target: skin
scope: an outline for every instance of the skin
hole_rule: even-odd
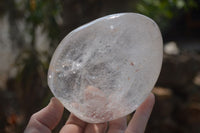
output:
[[[146,100],[139,106],[131,120],[127,126],[127,121],[126,117],[123,117],[109,122],[109,129],[107,129],[108,125],[108,123],[103,123],[95,124],[87,123],[81,120],[75,116],[76,115],[71,114],[65,124],[60,131],[60,133],[105,133],[107,130],[107,133],[144,133],[145,129],[146,126],[151,113],[155,102],[155,98],[153,94],[151,92],[150,94]],[[64,109],[63,105],[55,98],[53,97],[50,102],[46,107],[32,115],[28,124],[24,132],[27,133],[51,133],[51,132],[56,126],[59,122],[62,116]]]

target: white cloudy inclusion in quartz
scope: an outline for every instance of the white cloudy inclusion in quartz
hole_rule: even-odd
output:
[[[74,30],[63,39],[57,48],[52,58],[49,69],[48,76],[48,84],[52,92],[61,102],[67,109],[79,118],[90,123],[100,123],[116,119],[132,112],[145,100],[155,84],[160,72],[163,55],[162,37],[157,24],[151,19],[140,14],[132,13],[120,13],[107,16],[97,19]]]

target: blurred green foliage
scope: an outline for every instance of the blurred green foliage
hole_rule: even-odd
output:
[[[107,12],[122,11],[121,7],[129,7],[130,2],[132,4],[131,9],[128,9],[128,11],[133,11],[141,13],[155,20],[161,28],[163,32],[170,26],[171,22],[189,11],[194,8],[197,8],[197,2],[194,0],[139,0],[133,1],[129,0],[125,1],[125,5],[122,6],[122,2],[118,0],[105,1],[101,0],[50,0],[0,0],[0,18],[4,15],[8,15],[10,28],[10,39],[13,40],[18,33],[18,21],[23,21],[25,29],[19,39],[21,41],[17,41],[12,44],[20,50],[19,54],[16,60],[16,64],[18,72],[13,82],[14,90],[19,100],[20,106],[22,111],[25,115],[25,123],[22,123],[25,125],[31,114],[38,110],[42,106],[46,105],[52,95],[49,90],[47,84],[47,73],[50,60],[53,52],[61,39],[61,37],[71,30],[78,26],[102,15],[106,15]],[[37,28],[41,28],[43,33],[47,35],[49,42],[49,48],[42,52],[37,50],[36,46],[37,34]],[[26,39],[27,36],[30,39]]]
[[[197,8],[198,5],[196,1],[194,0],[140,0],[136,5],[136,11],[150,17],[151,18],[157,22],[163,31],[170,27],[170,22],[175,19],[180,17],[180,16],[194,8]]]
[[[18,68],[18,71],[16,79],[17,88],[16,89],[20,99],[21,103],[24,108],[26,112],[30,112],[30,114],[35,110],[31,107],[34,107],[37,105],[42,105],[41,101],[45,99],[46,96],[49,100],[49,89],[48,89],[46,77],[51,55],[54,50],[56,45],[57,45],[60,33],[59,25],[57,21],[58,15],[59,17],[61,12],[62,8],[59,1],[37,0],[22,0],[15,4],[18,11],[23,17],[25,24],[26,33],[30,38],[30,42],[25,42],[24,47],[21,51],[17,59],[16,64]],[[38,27],[42,28],[42,31],[48,35],[49,45],[49,49],[43,52],[37,51],[36,46],[36,40],[39,38],[36,38],[36,31]],[[24,99],[28,99],[30,104],[27,105],[27,101],[24,101]],[[18,1],[13,1],[16,2]]]
[[[56,21],[58,17],[60,14],[62,8],[60,4],[60,1],[54,0],[50,1],[46,0],[28,0],[30,1],[25,0],[25,7],[24,9],[26,22],[28,27],[29,27],[30,33],[33,37],[35,36],[35,31],[38,26],[42,26],[43,30],[47,33],[50,40],[50,43],[52,46],[59,37],[59,26],[57,21]],[[31,38],[33,39],[32,45],[34,45],[34,38]]]

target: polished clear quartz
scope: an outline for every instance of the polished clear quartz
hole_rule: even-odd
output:
[[[162,62],[163,54],[162,39],[161,34],[157,25],[154,21],[147,17],[140,14],[132,13],[120,13],[118,14],[110,15],[97,19],[74,30],[65,37],[59,45],[56,50],[51,61],[48,74],[48,83],[50,88],[53,93],[69,111],[76,115],[79,118],[90,123],[99,123],[112,120],[126,115],[132,112],[141,104],[151,91],[157,79],[160,72]]]

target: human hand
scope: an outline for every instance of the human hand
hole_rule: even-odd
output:
[[[155,100],[155,96],[151,93],[148,97],[137,109],[128,126],[127,125],[127,121],[126,117],[123,117],[116,120],[111,121],[108,123],[103,123],[95,124],[87,123],[81,120],[74,115],[72,113],[69,117],[66,123],[62,128],[59,133],[105,133],[107,130],[107,133],[144,133],[145,129],[147,123],[153,107]],[[32,116],[24,132],[27,133],[51,133],[51,130],[53,130],[59,122],[62,116],[64,108],[62,104],[55,98],[52,98],[49,104],[44,108],[38,112],[32,115]],[[106,128],[109,127],[109,129]]]

